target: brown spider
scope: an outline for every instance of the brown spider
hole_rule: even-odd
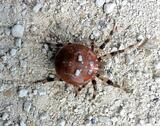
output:
[[[88,47],[81,44],[69,43],[65,45],[61,44],[59,44],[63,47],[56,53],[55,60],[55,66],[56,74],[58,77],[60,79],[64,81],[69,84],[73,85],[75,88],[77,92],[76,94],[83,88],[91,81],[94,89],[93,98],[95,98],[97,90],[96,82],[95,78],[97,77],[103,81],[104,81],[109,85],[119,88],[121,88],[118,84],[114,83],[109,79],[101,76],[98,72],[103,61],[101,61],[105,58],[110,58],[116,55],[117,54],[122,53],[126,51],[131,48],[136,47],[138,48],[142,46],[144,42],[140,44],[139,43],[137,44],[131,45],[128,47],[124,49],[116,51],[97,57],[95,53],[94,52],[94,42],[91,43],[91,48],[88,48]],[[105,47],[108,41],[110,41],[111,37],[113,34],[115,28],[116,28],[115,24],[114,23],[113,29],[110,33],[109,36],[110,36],[98,49],[102,51]],[[38,82],[44,82],[52,81],[52,79],[48,78],[40,81]]]

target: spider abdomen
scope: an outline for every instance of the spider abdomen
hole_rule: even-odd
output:
[[[92,51],[91,49],[81,44],[75,44],[71,43],[73,44],[68,44],[63,47],[60,50],[57,54],[55,58],[55,66],[56,72],[59,78],[70,84],[77,85],[82,85],[86,83],[94,78],[96,74],[98,69],[99,63],[96,56]]]

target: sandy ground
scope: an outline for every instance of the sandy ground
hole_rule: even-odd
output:
[[[160,0],[43,0],[0,0],[0,126],[160,126],[160,38]],[[81,91],[78,97],[74,97],[75,94],[74,89],[71,85],[65,86],[64,82],[57,79],[53,82],[43,84],[32,82],[45,78],[51,71],[55,76],[54,64],[49,60],[55,50],[55,43],[80,42],[89,45],[94,40],[97,48],[107,40],[109,33],[112,29],[114,19],[116,23],[117,29],[113,34],[111,41],[107,43],[106,48],[102,51],[100,55],[117,50],[122,49],[134,44],[147,40],[145,44],[140,48],[132,48],[123,53],[117,55],[111,59],[103,59],[105,62],[103,75],[110,78],[113,82],[117,82],[123,88],[127,88],[128,92],[124,92],[124,90],[107,85],[99,79],[96,79],[98,83],[98,91],[95,100],[90,101],[93,91],[91,83],[88,84],[86,88]],[[51,51],[46,43],[52,43]]]

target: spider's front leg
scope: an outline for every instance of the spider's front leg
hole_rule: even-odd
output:
[[[45,83],[54,81],[55,79],[52,75],[51,73],[49,74],[48,75],[45,79],[38,80],[33,82],[34,83],[43,83],[44,84]]]
[[[113,35],[113,34],[117,29],[116,23],[114,19],[113,21],[113,25],[112,29],[109,33],[109,35],[107,39],[99,46],[99,49],[102,50],[106,47],[107,44],[111,39]]]
[[[92,80],[93,90],[93,94],[92,99],[96,99],[95,98],[97,94],[97,83],[95,79]]]
[[[120,85],[116,84],[118,83],[115,83],[108,78],[103,76],[99,74],[97,74],[97,78],[98,78],[105,83],[106,83],[111,86],[118,88],[120,88]]]
[[[111,58],[118,54],[126,52],[132,48],[137,48],[138,49],[142,48],[142,47],[148,40],[148,38],[145,39],[145,40],[139,43],[134,44],[127,47],[123,49],[111,52],[103,55],[99,57],[98,56],[99,61],[102,61],[102,59],[107,58]]]

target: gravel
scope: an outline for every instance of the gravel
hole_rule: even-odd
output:
[[[6,119],[10,116],[9,115],[8,113],[3,113],[2,118],[2,120],[8,120]]]
[[[108,14],[112,13],[114,9],[116,6],[116,4],[114,3],[106,3],[104,6],[104,11],[107,15]]]
[[[15,56],[17,52],[17,49],[11,49],[10,52],[11,56]]]
[[[8,37],[9,36],[11,32],[12,31],[8,28],[5,29],[5,33]]]
[[[21,89],[19,92],[19,97],[27,97],[28,95],[28,90],[26,89]]]
[[[20,126],[28,126],[25,124],[26,123],[21,120],[20,122]]]
[[[5,121],[0,120],[0,126],[3,126],[4,122]]]
[[[26,101],[23,106],[23,110],[27,112],[28,114],[30,111],[32,106],[32,102],[30,101]]]
[[[43,89],[39,89],[38,92],[39,95],[41,96],[46,95],[46,91]]]
[[[104,5],[105,1],[106,0],[96,0],[96,6],[98,7],[102,7]]]
[[[15,45],[20,48],[21,48],[22,44],[22,40],[19,38],[15,40]]]
[[[47,114],[48,113],[44,112],[40,114],[39,118],[40,120],[44,120],[47,119]]]
[[[156,0],[145,1],[141,0],[130,1],[126,0],[118,0],[114,1],[108,0],[76,0],[72,1],[60,0],[16,0],[13,2],[6,0],[0,4],[0,126],[90,126],[160,126],[159,116],[160,117],[160,65],[160,25],[159,21],[160,17],[160,2]],[[56,47],[57,43],[67,44],[69,42],[73,42],[82,43],[90,47],[91,42],[94,42],[95,53],[100,52],[98,56],[114,51],[126,49],[124,53],[119,53],[110,59],[102,58],[105,62],[100,72],[100,75],[107,77],[118,84],[121,88],[116,88],[112,86],[107,86],[106,83],[97,78],[97,94],[95,99],[91,100],[93,93],[93,88],[90,82],[81,91],[75,98],[75,91],[73,86],[59,80],[55,73],[54,64],[54,59],[55,53],[61,47]],[[42,80],[49,76],[53,82],[44,83],[36,80]],[[147,39],[146,43],[138,48],[135,46],[131,46],[142,42]],[[104,48],[103,51],[97,48],[103,44]],[[85,60],[79,56],[78,61]],[[116,25],[113,31],[114,20]],[[109,36],[110,32],[113,35]],[[126,48],[130,46],[131,48]]]
[[[9,120],[7,121],[2,125],[5,126],[9,126],[13,123]]]
[[[24,33],[24,26],[19,24],[17,24],[13,26],[11,30],[13,37],[22,38]]]
[[[85,0],[79,0],[79,3],[81,6],[86,4],[88,2]]]
[[[38,13],[43,6],[42,3],[37,3],[33,8],[33,12],[36,13]]]
[[[98,39],[100,37],[101,33],[99,30],[95,30],[92,32],[91,39]]]

